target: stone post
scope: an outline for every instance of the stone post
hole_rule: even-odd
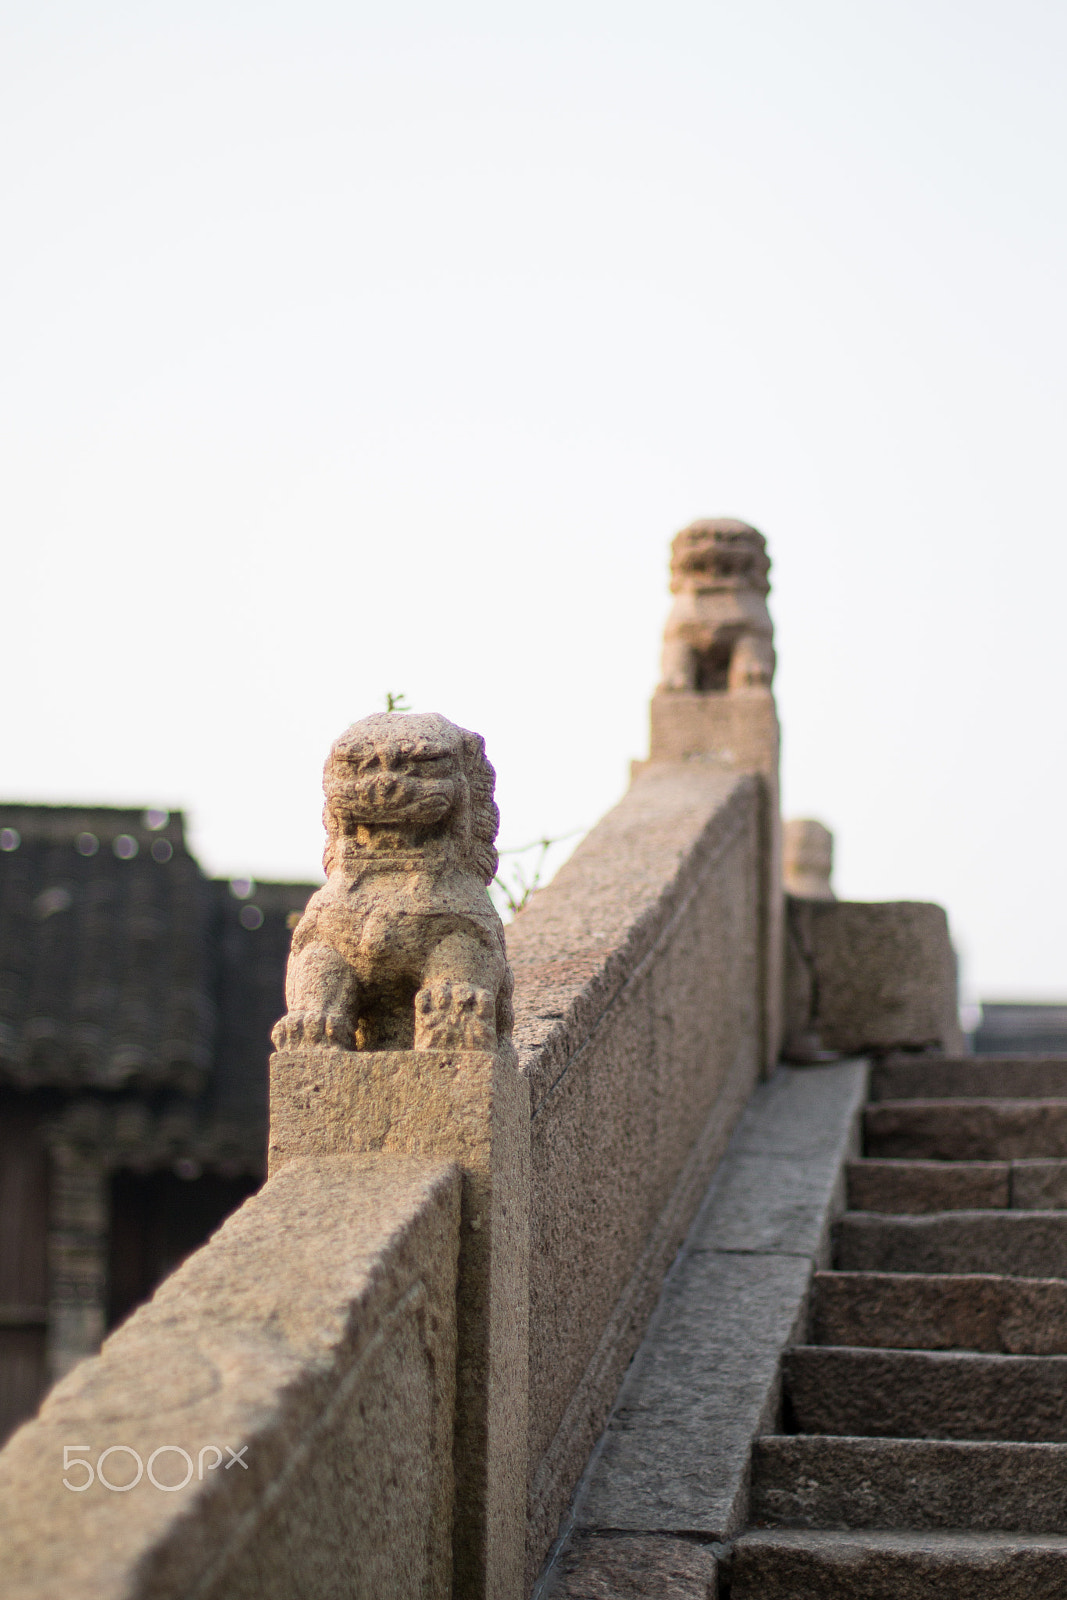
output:
[[[436,716],[393,713],[366,718],[336,741],[325,768],[326,886],[314,896],[294,934],[286,985],[287,1014],[274,1030],[269,1163],[272,1174],[296,1156],[378,1151],[452,1159],[462,1172],[455,1450],[454,1595],[459,1600],[522,1600],[524,1569],[528,1374],[529,1098],[511,1043],[511,986],[502,927],[485,890],[496,864],[493,777],[481,739]]]
[[[775,659],[772,624],[767,607],[770,563],[763,536],[746,524],[730,519],[698,520],[675,536],[671,557],[671,590],[675,597],[664,633],[662,677],[651,702],[650,763],[709,758],[739,771],[755,773],[762,779],[762,861],[761,906],[763,965],[763,1060],[768,1070],[777,1061],[781,1042],[783,918],[779,784],[780,731],[772,688]]]
[[[786,894],[800,899],[831,900],[836,899],[831,883],[833,866],[833,834],[820,822],[810,819],[792,819],[783,824],[783,881]]]

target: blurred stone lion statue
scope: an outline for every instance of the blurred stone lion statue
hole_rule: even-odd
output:
[[[286,980],[287,1015],[272,1030],[278,1050],[319,1043],[355,1050],[432,1049],[491,1050],[510,1037],[512,983],[501,922],[485,890],[498,866],[495,845],[499,816],[493,797],[495,778],[481,738],[436,714],[387,713],[369,716],[351,726],[332,746],[324,768],[325,886],[313,895],[294,933]]]
[[[672,542],[671,591],[676,596],[665,627],[660,690],[707,692],[770,685],[774,671],[773,629],[766,602],[770,564],[763,536],[745,523],[731,519],[698,520],[681,531]]]

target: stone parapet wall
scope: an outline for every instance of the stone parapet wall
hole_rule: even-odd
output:
[[[793,1060],[813,1060],[836,1055],[885,1055],[897,1050],[959,1055],[965,1047],[957,1010],[957,966],[946,914],[939,905],[917,902],[847,902],[789,896],[786,901],[786,1055]]]
[[[530,1425],[529,1576],[538,1569],[639,1340],[661,1283],[761,1069],[761,794],[759,780],[710,760],[652,764],[509,929],[509,957],[515,973],[515,1043],[531,1092]]]
[[[223,1600],[293,1600],[293,1596],[444,1599],[451,1591],[452,1447],[456,1360],[456,1284],[461,1180],[455,1166],[399,1156],[358,1155],[293,1161],[250,1200],[92,1357],[69,1374],[0,1455],[0,1559],[6,1600]]]

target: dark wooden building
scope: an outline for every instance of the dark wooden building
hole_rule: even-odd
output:
[[[100,808],[0,805],[0,1439],[35,1409],[48,1384],[86,1354],[264,1179],[269,1033],[284,1009],[283,986],[291,929],[315,885],[210,881],[188,852],[180,814]]]
[[[1032,1054],[1067,1054],[1067,1005],[1044,1003],[1010,1003],[982,1002],[981,1018],[973,1037],[973,1047],[976,1053],[990,1055]]]

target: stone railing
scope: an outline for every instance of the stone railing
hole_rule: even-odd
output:
[[[515,921],[508,942],[516,977],[516,1042],[531,1094],[531,1188],[528,1577],[535,1574],[606,1415],[663,1279],[761,1068],[760,795],[756,778],[695,761],[654,767],[639,775],[625,799],[601,822],[550,886]]]
[[[460,1184],[455,1167],[407,1158],[366,1155],[294,1162],[273,1178],[105,1344],[101,1355],[84,1361],[53,1389],[36,1420],[20,1429],[0,1455],[3,1588],[8,1597],[172,1597],[176,1600],[292,1600],[292,1596],[448,1594],[451,1570],[452,1448],[456,1345],[455,1288]],[[346,1588],[338,1577],[359,1574]]]
[[[926,912],[911,920],[926,943],[908,972],[935,971],[936,1000],[871,979],[858,950],[848,985],[835,991],[822,970],[843,907],[833,902],[782,914],[773,669],[763,539],[741,523],[696,524],[675,543],[675,602],[653,714],[652,753],[623,799],[509,929],[508,952],[482,887],[495,862],[491,771],[479,740],[439,718],[392,715],[359,723],[336,744],[326,767],[327,881],[296,933],[272,1079],[269,1182],[90,1359],[74,1369],[0,1455],[0,1559],[12,1600],[68,1595],[147,1600],[271,1596],[521,1600],[536,1577],[688,1225],[754,1085],[777,1058],[783,1021],[814,1059],[854,1045],[941,1047],[951,1041],[951,951]],[[848,1011],[848,996],[872,993],[881,1009],[877,1037]]]

